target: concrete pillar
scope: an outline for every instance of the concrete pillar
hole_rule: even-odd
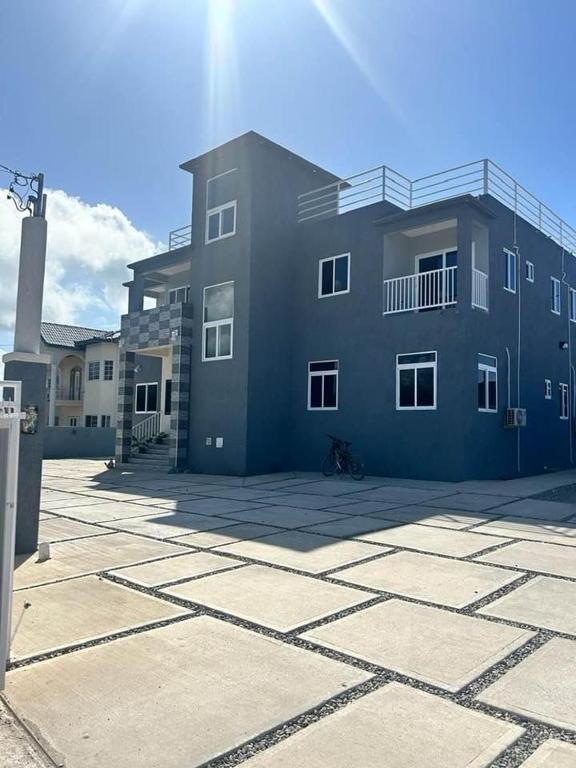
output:
[[[40,335],[46,251],[47,223],[45,219],[40,217],[26,217],[22,221],[15,331],[14,351],[39,354],[40,350]]]
[[[55,417],[57,393],[57,380],[58,368],[57,364],[53,363],[50,366],[50,379],[49,402],[48,426],[53,427],[55,426]]]
[[[135,375],[135,351],[120,351],[118,373],[118,396],[116,442],[116,461],[122,463],[129,461],[131,448],[135,389],[134,381]]]
[[[129,287],[128,308],[128,313],[143,311],[144,299],[144,277],[135,271],[132,283]]]
[[[190,346],[179,342],[172,345],[172,392],[171,425],[169,447],[170,462],[173,467],[185,469],[188,465],[189,418],[190,408]]]

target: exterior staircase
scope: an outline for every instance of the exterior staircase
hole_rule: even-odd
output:
[[[147,444],[145,452],[132,453],[128,463],[135,469],[139,469],[152,472],[167,472],[170,468],[168,439],[162,443],[156,443],[152,442]]]
[[[167,472],[170,468],[168,437],[162,442],[155,442],[154,438],[160,434],[160,413],[155,413],[132,428],[133,444],[139,444],[145,446],[143,451],[133,450],[130,456],[129,463],[133,468],[151,472]]]

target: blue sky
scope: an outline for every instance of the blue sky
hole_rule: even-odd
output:
[[[145,231],[153,242],[166,241],[168,230],[184,225],[189,217],[191,177],[177,168],[180,162],[252,128],[336,173],[348,174],[384,162],[412,177],[487,156],[495,160],[571,222],[576,222],[575,84],[572,57],[576,4],[562,0],[353,0],[161,0],[32,0],[2,4],[0,62],[3,84],[0,95],[0,163],[45,172],[49,186],[92,206],[103,204],[120,209],[136,231]],[[78,298],[75,320],[114,325],[118,306],[95,285],[102,307],[84,307]],[[50,283],[79,287],[81,268],[71,257]],[[85,280],[117,279],[117,273],[101,270],[86,275]],[[7,335],[0,318],[0,345]]]

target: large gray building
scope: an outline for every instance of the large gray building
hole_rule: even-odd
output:
[[[241,475],[279,470],[318,470],[328,447],[327,432],[351,441],[369,474],[439,479],[498,478],[570,467],[574,460],[572,334],[576,317],[576,231],[496,165],[484,160],[413,181],[385,166],[343,180],[252,131],[180,166],[193,175],[192,225],[171,233],[169,251],[130,265],[129,312],[122,318],[117,445],[118,460],[129,461],[134,430],[170,433],[170,465],[202,472]]]

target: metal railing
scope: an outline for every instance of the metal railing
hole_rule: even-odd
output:
[[[80,401],[84,398],[84,390],[80,390],[76,388],[61,387],[57,387],[55,394],[57,400]],[[47,399],[49,400],[50,395],[50,391],[48,388],[47,393]]]
[[[488,275],[481,271],[474,268],[472,270],[472,306],[482,309],[488,310]]]
[[[477,196],[489,194],[576,256],[576,230],[520,184],[498,165],[488,159],[484,159],[412,180],[387,166],[380,166],[319,188],[298,195],[298,221],[303,222],[338,215],[377,202],[388,201],[402,210],[409,210],[420,206],[466,194]]]
[[[171,250],[190,245],[192,237],[192,224],[173,230],[169,233],[169,250]]]
[[[160,432],[161,415],[158,411],[132,427],[132,437],[141,442],[149,440],[157,436]]]
[[[455,304],[457,300],[457,266],[428,271],[385,280],[383,284],[384,294],[384,314],[388,314],[444,307]]]

